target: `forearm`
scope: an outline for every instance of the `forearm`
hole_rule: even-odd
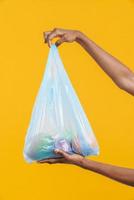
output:
[[[83,158],[81,162],[77,163],[77,165],[83,168],[97,173],[105,176],[115,180],[122,183],[132,186],[134,186],[134,169],[131,169],[119,167],[111,165],[98,162],[90,160]]]
[[[114,57],[108,53],[96,44],[85,35],[83,33],[79,32],[76,40],[91,56],[98,64],[111,79],[121,88],[132,94],[134,94],[134,88],[133,90],[134,85],[134,75],[132,71],[118,60]],[[133,85],[131,85],[132,83]]]

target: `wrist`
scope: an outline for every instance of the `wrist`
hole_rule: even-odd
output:
[[[83,32],[82,34],[82,32],[77,30],[75,33],[76,35],[75,41],[78,42],[82,37]]]
[[[75,40],[78,44],[79,42],[80,44],[81,40],[82,42],[85,36],[81,31],[76,31],[76,38]]]
[[[83,167],[85,162],[86,162],[86,158],[85,157],[81,157],[80,159],[74,161],[73,164],[78,166]]]

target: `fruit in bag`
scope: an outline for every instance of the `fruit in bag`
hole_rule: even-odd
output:
[[[67,152],[71,154],[76,153],[84,156],[91,155],[95,155],[99,153],[99,147],[90,124],[85,114],[77,96],[73,88],[59,55],[57,47],[53,44],[51,46],[49,54],[45,72],[33,109],[31,119],[25,140],[24,151],[24,155],[25,159],[29,162],[36,161],[47,158],[56,158],[61,156],[54,154],[54,149],[62,149]]]

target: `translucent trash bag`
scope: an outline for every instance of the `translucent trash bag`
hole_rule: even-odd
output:
[[[45,72],[33,109],[30,123],[25,140],[24,153],[24,157],[27,162],[31,162],[43,159],[61,157],[54,153],[54,149],[61,149],[71,154],[76,153],[84,156],[91,155],[95,155],[99,153],[99,148],[95,137],[92,130],[90,123],[89,123],[81,105],[77,96],[73,88],[65,70],[59,55],[57,47],[53,44],[51,46],[49,54]]]

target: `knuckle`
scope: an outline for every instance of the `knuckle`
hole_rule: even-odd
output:
[[[67,40],[68,38],[67,34],[66,36],[65,34],[63,37],[64,40]]]
[[[58,29],[59,28],[55,28],[52,30],[56,32]]]

